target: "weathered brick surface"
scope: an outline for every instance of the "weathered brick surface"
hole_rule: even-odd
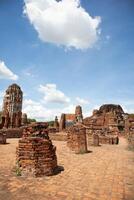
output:
[[[129,146],[131,149],[134,149],[134,115],[133,114],[129,114],[131,115],[126,116],[125,127],[125,132],[128,140]]]
[[[17,155],[16,161],[16,171],[21,174],[19,175],[25,176],[29,176],[40,177],[46,175],[53,175],[55,172],[57,166],[56,147],[54,147],[50,139],[49,138],[47,130],[47,124],[42,125],[42,123],[36,123],[24,129],[23,133],[23,137],[19,140],[18,146],[16,151]]]
[[[99,142],[102,144],[113,144],[111,145],[116,144],[116,146],[119,142],[119,137],[117,136],[99,136]]]
[[[0,144],[6,144],[6,134],[2,133],[0,133]]]
[[[4,123],[4,127],[7,128],[13,128],[20,127],[21,125],[22,110],[22,106],[23,92],[22,92],[20,87],[16,84],[11,84],[6,91],[3,102],[3,116],[5,120]]]
[[[120,105],[115,105],[111,104],[107,104],[102,106],[101,106],[99,110],[95,110],[93,111],[93,115],[90,117],[88,117],[83,120],[83,124],[87,126],[88,130],[92,135],[95,132],[99,131],[103,131],[106,134],[115,135],[124,131],[125,123],[124,116],[124,112]]]
[[[21,138],[22,136],[23,131],[24,127],[20,127],[22,128],[13,128],[5,129],[5,128],[0,130],[0,135],[1,133],[6,134],[6,137],[9,138]]]
[[[86,153],[87,151],[87,144],[86,133],[86,129],[82,126],[79,124],[77,124],[73,126],[69,128],[68,127],[67,134],[67,145],[70,149],[76,153]]]
[[[95,146],[99,146],[99,138],[98,134],[95,134],[94,132],[93,137],[93,145]]]

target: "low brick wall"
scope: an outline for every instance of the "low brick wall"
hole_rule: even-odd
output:
[[[109,144],[113,145],[114,144],[118,144],[119,142],[119,137],[117,136],[99,136],[99,143],[104,144]]]
[[[23,129],[25,128],[22,127],[20,128],[16,128],[2,129],[0,131],[0,135],[1,133],[6,134],[6,137],[9,138],[21,138],[22,137]]]

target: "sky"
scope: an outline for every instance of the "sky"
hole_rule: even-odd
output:
[[[103,104],[109,103],[120,104],[123,108],[125,112],[134,113],[134,19],[134,1],[132,0],[74,0],[11,0],[0,0],[0,111],[2,108],[3,95],[9,85],[16,83],[21,86],[23,93],[23,112],[26,112],[30,118],[35,118],[40,121],[52,120],[56,115],[60,116],[61,113],[73,113],[76,105],[81,105],[83,109],[83,113],[84,117],[91,115],[93,109],[97,109]]]

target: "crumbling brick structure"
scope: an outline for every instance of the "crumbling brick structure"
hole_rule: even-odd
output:
[[[23,136],[19,141],[17,149],[17,156],[16,169],[16,173],[23,176],[28,176],[37,177],[53,175],[54,174],[57,167],[56,147],[54,146],[49,138],[47,130],[47,125],[43,125],[39,123],[34,123],[36,124],[31,125],[24,129]]]
[[[116,146],[119,142],[119,137],[117,136],[99,136],[99,142],[102,144],[109,144],[113,145],[116,144]]]
[[[93,145],[95,146],[99,146],[99,135],[95,133],[93,135]]]
[[[6,134],[1,132],[0,133],[0,144],[6,144]]]
[[[74,113],[64,114],[64,112],[61,116],[59,127],[59,131],[62,131],[66,129],[70,126],[74,125],[76,123],[81,123],[83,122],[82,107],[78,105],[77,107],[76,105],[75,113],[73,114]]]
[[[83,121],[82,107],[78,105],[77,107],[76,105],[75,114],[75,122],[82,123]]]
[[[67,131],[67,145],[70,149],[76,153],[86,153],[87,151],[87,144],[86,133],[86,129],[80,124],[75,124],[75,125],[68,128]]]
[[[125,133],[127,137],[129,144],[129,148],[134,149],[134,114],[127,114],[125,117]]]
[[[93,111],[93,115],[90,117],[88,117],[83,120],[83,124],[88,127],[89,133],[92,134],[99,131],[102,132],[102,131],[106,134],[113,134],[117,135],[118,133],[122,133],[124,130],[125,125],[124,116],[124,112],[120,105],[108,104],[101,106],[99,110],[95,110]]]
[[[6,128],[13,128],[20,127],[21,125],[22,109],[22,105],[23,93],[20,87],[16,84],[11,84],[6,91],[6,93],[4,97],[3,104],[3,108],[2,115],[4,119],[4,123],[3,127]]]
[[[54,127],[56,130],[56,132],[59,132],[59,126],[58,117],[56,115],[54,123]]]

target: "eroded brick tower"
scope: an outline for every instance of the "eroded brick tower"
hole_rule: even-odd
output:
[[[6,91],[6,93],[4,97],[3,104],[3,117],[5,118],[4,127],[7,128],[11,128],[20,127],[21,125],[22,111],[22,107],[23,93],[20,87],[16,84],[11,84]]]

